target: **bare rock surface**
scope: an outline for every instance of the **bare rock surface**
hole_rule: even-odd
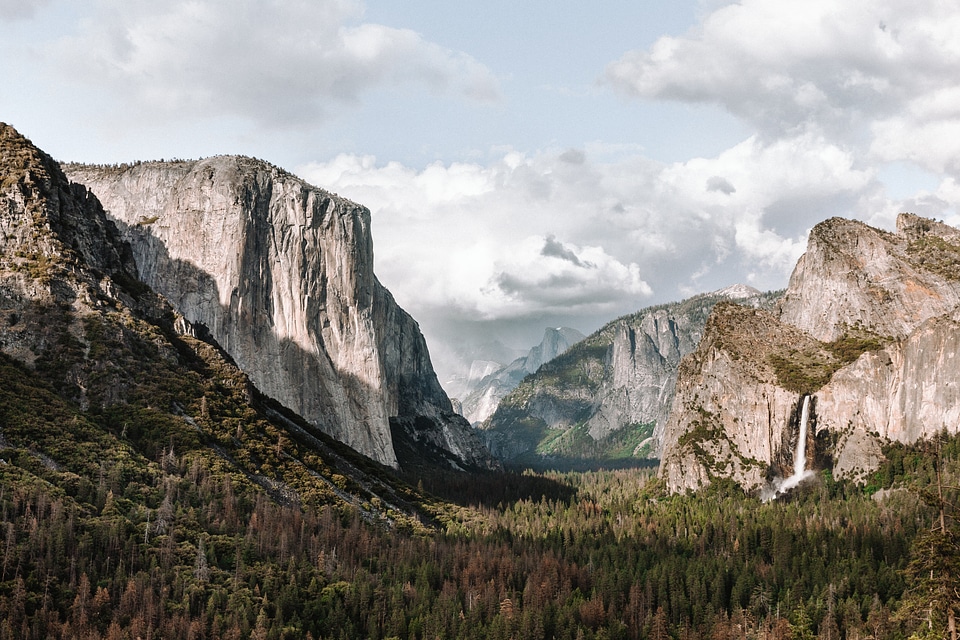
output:
[[[542,455],[584,457],[608,455],[614,449],[619,457],[656,457],[659,453],[675,388],[678,367],[682,357],[692,352],[700,341],[709,312],[720,301],[736,299],[749,306],[768,304],[776,296],[739,285],[677,303],[655,306],[615,320],[580,342],[559,357],[545,364],[501,401],[495,413],[482,426],[491,450],[506,459],[530,456],[536,451]],[[623,451],[625,442],[631,450]]]

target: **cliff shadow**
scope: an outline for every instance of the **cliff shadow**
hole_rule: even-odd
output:
[[[436,403],[425,402],[437,408],[436,415],[424,416],[410,413],[409,397],[420,397],[416,379],[400,386],[395,390],[400,416],[388,416],[384,434],[377,428],[380,423],[364,419],[364,403],[369,399],[381,398],[385,392],[355,375],[338,369],[321,344],[319,353],[304,348],[290,338],[281,337],[273,327],[274,310],[272,272],[261,264],[268,251],[263,239],[246,241],[240,249],[241,289],[230,292],[228,306],[214,276],[192,262],[172,256],[164,241],[146,224],[130,224],[112,219],[127,242],[132,245],[139,278],[171,304],[191,325],[190,332],[196,337],[215,345],[225,357],[246,373],[260,392],[302,416],[317,430],[350,446],[373,452],[372,460],[396,460],[404,467],[468,467],[444,446],[441,434],[459,420],[467,433],[471,430],[466,420]],[[308,331],[322,342],[324,314],[316,313],[306,318]],[[392,298],[387,291],[385,296],[374,295],[373,305],[390,305]],[[250,370],[260,361],[274,359],[256,376],[250,376]],[[314,381],[305,385],[288,384],[297,376]],[[284,397],[276,398],[268,390],[284,388]],[[221,344],[222,340],[244,340],[240,345]],[[464,460],[474,460],[468,446]],[[250,231],[249,236],[263,235],[256,229]],[[486,457],[490,455],[476,438]],[[244,264],[260,268],[245,269]],[[374,335],[379,344],[383,336]],[[397,306],[395,312],[406,314]],[[292,378],[286,372],[297,372]]]
[[[651,470],[655,472],[659,469],[660,459],[618,458],[582,458],[567,456],[531,456],[503,463],[507,469],[518,471],[528,469],[539,472],[555,471],[560,472],[595,472],[633,469],[638,470]]]
[[[554,500],[568,505],[577,498],[578,490],[571,485],[546,477],[524,473],[517,468],[494,472],[486,471],[467,474],[461,472],[436,468],[428,469],[424,468],[413,471],[404,471],[399,474],[401,479],[443,500],[467,507],[480,507],[492,509],[503,509],[521,501]]]

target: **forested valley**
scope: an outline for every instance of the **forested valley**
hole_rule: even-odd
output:
[[[0,638],[709,638],[906,638],[915,632],[940,633],[948,610],[935,589],[955,589],[949,573],[960,555],[947,517],[947,531],[939,532],[939,512],[957,493],[949,488],[960,473],[960,440],[942,437],[938,453],[931,444],[889,447],[884,466],[865,487],[834,481],[827,470],[782,500],[764,503],[722,482],[697,495],[667,496],[650,468],[569,473],[417,474],[405,477],[420,506],[410,520],[374,520],[367,511],[338,502],[323,506],[283,504],[212,469],[207,457],[167,449],[137,477],[124,477],[124,466],[105,466],[57,487],[44,478],[55,472],[29,451],[8,447],[0,451]]]

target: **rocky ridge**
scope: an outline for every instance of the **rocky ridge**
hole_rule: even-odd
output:
[[[93,194],[81,185],[69,182],[57,163],[9,126],[0,122],[0,447],[5,479],[23,487],[40,482],[86,514],[99,513],[105,502],[115,498],[139,517],[150,512],[145,497],[192,464],[249,496],[266,496],[289,506],[354,505],[365,519],[410,523],[414,493],[376,464],[320,432],[285,407],[262,395],[200,326],[193,326],[141,280],[130,248]]]
[[[899,215],[896,234],[882,231],[859,222],[835,218],[816,225],[776,314],[759,314],[725,306],[716,308],[699,348],[683,362],[671,416],[666,427],[661,475],[672,492],[699,488],[718,478],[731,478],[748,490],[758,490],[773,479],[793,473],[792,453],[796,447],[799,407],[805,394],[812,397],[814,429],[810,429],[807,464],[819,468],[830,465],[836,475],[862,479],[879,464],[883,441],[913,442],[944,429],[955,433],[960,427],[960,369],[955,364],[960,338],[960,231],[908,213]]]
[[[395,439],[427,443],[451,465],[487,467],[495,464],[463,418],[455,414],[432,369],[426,345],[415,321],[403,311],[374,276],[369,210],[312,186],[267,163],[243,157],[225,156],[190,162],[153,162],[115,167],[68,165],[68,176],[94,192],[131,247],[140,279],[164,296],[191,325],[203,328],[248,375],[259,390],[288,407],[331,436],[379,462],[396,467]]]
[[[623,458],[655,457],[659,454],[663,428],[673,396],[677,369],[683,356],[691,352],[699,342],[710,310],[721,300],[738,299],[749,305],[766,306],[777,294],[763,294],[748,287],[738,286],[675,303],[649,308],[613,321],[539,369],[502,400],[496,412],[481,427],[492,451],[506,461],[557,457],[592,458],[614,457]]]

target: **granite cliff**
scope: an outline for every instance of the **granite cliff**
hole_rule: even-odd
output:
[[[139,278],[167,299],[190,325],[204,329],[261,390],[328,434],[381,463],[398,467],[397,439],[406,439],[405,452],[428,451],[454,466],[487,467],[495,463],[463,418],[455,414],[433,371],[423,337],[415,321],[399,307],[374,275],[369,211],[359,205],[309,185],[294,176],[264,162],[242,157],[225,156],[190,162],[154,162],[114,167],[71,165],[65,168],[71,180],[86,185],[99,199],[131,248]]]
[[[663,428],[674,392],[677,370],[682,357],[692,351],[699,342],[710,310],[721,300],[738,299],[749,305],[768,305],[777,294],[763,294],[748,287],[738,286],[676,303],[652,307],[615,320],[572,347],[569,351],[545,364],[501,401],[496,411],[481,427],[492,451],[506,461],[526,461],[536,464],[564,458],[653,458],[659,454]]]
[[[760,490],[793,473],[802,397],[811,396],[813,429],[808,432],[806,467],[831,467],[836,475],[862,479],[878,465],[884,441],[913,442],[945,429],[955,433],[960,427],[960,368],[955,364],[960,344],[960,230],[909,214],[900,214],[894,234],[858,222],[834,218],[821,223],[811,231],[807,251],[800,259],[777,311],[765,314],[728,305],[716,307],[698,349],[681,364],[676,398],[665,431],[661,474],[672,491],[695,489],[720,478],[731,478],[747,489]]]
[[[333,439],[258,390],[199,325],[192,325],[164,299],[139,279],[133,252],[96,198],[86,187],[69,181],[58,164],[8,125],[0,123],[0,462],[8,488],[47,487],[87,517],[115,498],[131,518],[127,526],[150,528],[149,513],[189,467],[194,479],[230,487],[251,502],[265,496],[289,506],[354,505],[365,519],[414,524],[411,489],[365,457]]]

